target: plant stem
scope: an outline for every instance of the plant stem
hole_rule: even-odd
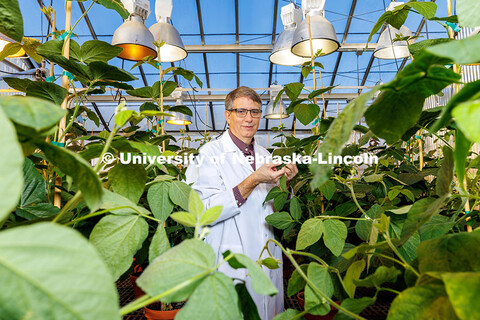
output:
[[[362,213],[366,216],[367,216],[365,211],[363,209],[359,204],[356,197],[354,192],[353,185],[349,183],[346,183],[347,187],[350,189],[352,196],[353,199],[356,205]]]
[[[289,250],[287,250],[277,241],[273,239],[270,239],[266,242],[272,242],[279,246],[280,248],[289,259],[295,267],[297,271],[300,275],[313,290],[330,304],[342,312],[346,314],[355,319],[366,320],[366,319],[342,307],[327,296],[307,277],[296,261],[293,257]]]
[[[420,277],[420,274],[411,266],[408,263],[398,251],[391,241],[388,231],[384,233],[383,234],[389,246],[392,250],[400,259],[403,263],[404,267],[409,269],[418,277]]]
[[[66,204],[59,213],[52,221],[54,223],[61,219],[72,207],[76,206],[79,202],[80,202],[82,194],[81,191],[78,191]]]
[[[115,208],[103,210],[87,214],[87,215],[77,218],[64,224],[65,225],[67,226],[93,217],[98,216],[105,213],[110,212],[114,210],[125,208],[131,208],[128,206],[123,206]]]
[[[115,124],[114,123],[114,127],[108,138],[102,151],[99,157],[99,159],[95,167],[94,166],[94,171],[98,173],[98,172],[100,169],[102,163],[102,159],[104,155],[108,150],[109,149],[114,137],[120,128]]]
[[[140,308],[150,304],[159,300],[164,297],[177,291],[189,285],[202,278],[215,271],[219,266],[227,261],[233,257],[232,253],[227,256],[224,260],[211,269],[204,272],[183,282],[172,288],[153,297],[146,295],[128,304],[119,310],[122,316],[132,312]]]

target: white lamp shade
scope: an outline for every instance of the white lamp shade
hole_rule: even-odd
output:
[[[123,51],[117,56],[125,60],[138,61],[148,56],[152,56],[155,58],[157,54],[155,46],[153,45],[154,37],[144,24],[142,19],[132,14],[115,32],[112,39],[112,45],[114,45],[123,48]]]
[[[294,55],[291,51],[292,42],[293,38],[296,28],[295,26],[288,26],[281,32],[276,41],[269,59],[271,62],[278,65],[291,66],[299,65],[309,61],[311,59],[301,57]]]
[[[166,43],[160,47],[160,62],[173,62],[185,59],[188,54],[184,47],[183,42],[178,31],[171,24],[164,22],[160,21],[153,25],[150,30],[153,35],[156,42],[161,43],[162,41]]]
[[[379,38],[378,42],[377,47],[374,52],[374,57],[381,59],[388,59],[386,60],[408,58],[410,54],[407,41],[392,41],[397,38],[397,34],[403,37],[412,37],[412,32],[406,26],[402,26],[399,30],[395,28],[390,25],[387,25],[386,29],[382,32]]]
[[[264,118],[269,119],[281,119],[288,118],[289,116],[286,112],[286,106],[282,100],[281,99],[279,100],[274,109],[274,98],[271,98],[270,102],[267,104],[264,116]]]
[[[167,123],[175,125],[188,125],[192,123],[192,119],[191,116],[178,112],[173,112],[173,117],[169,117],[166,121]]]
[[[310,15],[310,24],[313,52],[314,55],[320,48],[323,54],[327,55],[335,51],[340,47],[340,43],[338,42],[335,30],[332,24],[321,14]],[[293,54],[302,57],[311,57],[311,51],[309,37],[308,18],[304,18],[302,22],[297,27],[294,34],[292,47],[291,50]]]

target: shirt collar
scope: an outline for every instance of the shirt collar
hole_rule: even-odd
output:
[[[233,142],[244,154],[246,153],[250,153],[254,151],[254,143],[255,141],[253,136],[250,144],[248,145],[241,140],[237,137],[229,130],[228,131],[228,132]]]

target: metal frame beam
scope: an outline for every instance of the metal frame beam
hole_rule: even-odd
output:
[[[201,12],[200,1],[201,0],[196,0],[197,10],[201,40],[202,45],[205,45],[205,41],[202,16]],[[207,85],[208,88],[210,88],[210,80],[208,67],[208,63],[206,53],[202,53],[203,57],[204,64],[205,74]],[[212,102],[210,100],[209,104],[210,116],[211,114],[212,128],[214,130],[216,130],[215,125],[215,121]],[[211,93],[209,90],[208,94],[210,95]],[[206,119],[204,120],[207,121]]]
[[[278,0],[275,0],[274,4],[273,15],[272,37],[272,44],[273,46],[275,42],[276,32],[277,16],[278,6]],[[273,68],[273,64],[271,61],[269,67],[269,72],[268,85],[269,87],[272,83]],[[266,119],[265,125],[265,129],[268,129],[269,119]]]
[[[235,0],[235,18],[236,38],[236,45],[239,46],[239,7],[238,0]],[[237,87],[241,86],[240,85],[240,61],[239,52],[237,52],[236,55],[236,69]]]
[[[205,45],[185,45],[185,49],[190,53],[270,53],[273,48],[273,44],[240,44],[234,43],[236,44]],[[369,43],[367,48],[367,43],[345,43],[336,51],[341,52],[355,52],[359,51],[366,52],[372,52],[376,49],[377,43]]]

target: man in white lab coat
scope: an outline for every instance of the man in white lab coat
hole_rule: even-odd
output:
[[[210,233],[206,238],[206,242],[210,244],[216,252],[218,261],[222,261],[222,253],[228,250],[237,253],[243,253],[256,262],[267,240],[274,237],[272,227],[265,221],[265,217],[274,211],[272,201],[263,204],[267,194],[278,182],[281,176],[285,175],[288,183],[299,172],[294,164],[289,164],[277,170],[278,163],[263,163],[265,158],[271,154],[263,147],[255,143],[254,137],[259,125],[262,109],[261,97],[253,90],[246,87],[239,87],[228,94],[225,101],[225,115],[229,128],[220,139],[208,143],[200,148],[199,155],[203,160],[200,166],[191,163],[186,173],[188,183],[194,182],[192,186],[201,196],[206,208],[221,205],[223,209],[221,216],[211,227]],[[270,320],[278,313],[283,312],[283,281],[282,268],[274,270],[264,269],[279,291],[275,297],[265,297],[254,292],[244,269],[235,270],[226,263],[221,265],[219,270],[234,278],[246,279],[249,291],[257,305],[260,317],[264,320]],[[276,259],[282,260],[281,249],[271,243],[269,249]],[[245,160],[253,155],[255,161],[238,161]],[[269,256],[264,251],[263,258]]]

